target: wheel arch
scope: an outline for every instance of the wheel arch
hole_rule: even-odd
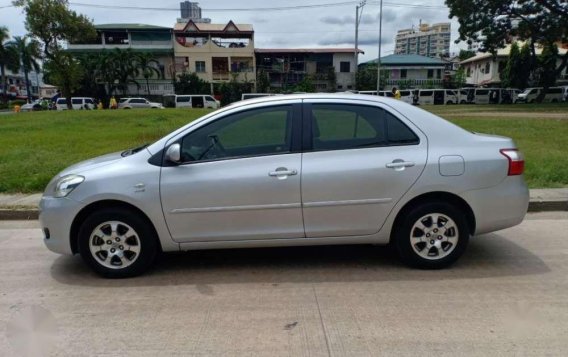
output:
[[[411,209],[423,203],[436,202],[446,202],[452,204],[465,213],[468,229],[471,235],[474,234],[476,227],[476,221],[474,212],[468,203],[462,198],[455,194],[442,191],[437,191],[435,192],[430,192],[419,195],[406,203],[399,211],[395,219],[391,233],[391,238],[396,228],[400,226],[402,220]]]
[[[91,203],[83,208],[75,217],[71,225],[70,238],[70,246],[73,254],[78,254],[78,236],[81,225],[92,213],[102,209],[117,208],[125,209],[133,212],[137,214],[149,224],[153,231],[154,235],[156,238],[159,249],[162,250],[161,243],[155,227],[153,223],[145,213],[137,207],[129,203],[118,200],[102,200]]]

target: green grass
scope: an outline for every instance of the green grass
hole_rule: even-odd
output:
[[[164,110],[98,111],[76,111],[20,113],[16,115],[0,115],[0,192],[41,192],[53,176],[70,164],[103,154],[122,150],[142,144],[151,142],[210,111],[197,109],[187,110],[164,109]]]
[[[167,109],[163,110],[35,112],[0,116],[0,193],[23,192],[40,192],[57,172],[73,163],[107,153],[122,150],[155,140],[175,129],[205,114],[209,110],[196,110]],[[512,137],[526,156],[526,179],[531,188],[568,187],[568,119],[538,119],[538,113],[568,113],[568,104],[549,104],[544,105],[519,105],[499,106],[463,105],[429,107],[425,108],[469,130]],[[532,112],[536,115],[530,118],[498,117],[498,115],[486,117],[475,117],[476,112]]]

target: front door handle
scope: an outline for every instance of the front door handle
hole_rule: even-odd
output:
[[[391,168],[396,170],[399,171],[403,170],[407,167],[411,167],[415,166],[415,163],[413,162],[408,161],[404,161],[400,159],[392,160],[394,161],[385,165],[387,168]]]
[[[284,167],[280,167],[273,171],[269,172],[268,175],[272,177],[275,177],[284,178],[287,176],[297,175],[298,171],[294,169],[290,170]]]

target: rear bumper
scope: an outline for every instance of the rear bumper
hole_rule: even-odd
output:
[[[39,206],[40,211],[39,216],[39,220],[44,236],[44,243],[48,249],[56,253],[69,255],[73,254],[71,247],[70,240],[71,225],[78,212],[82,209],[83,205],[80,203],[67,198],[42,197]],[[46,228],[49,233],[49,238],[47,237]]]
[[[461,196],[470,204],[476,219],[476,226],[475,235],[487,233],[511,227],[517,225],[522,222],[528,209],[529,201],[529,190],[524,181],[523,176],[509,176],[498,185],[490,188],[464,192]]]

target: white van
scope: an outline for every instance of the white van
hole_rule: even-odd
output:
[[[421,105],[432,105],[455,104],[459,104],[459,98],[457,90],[446,89],[421,89],[418,93],[418,103]]]
[[[95,103],[93,98],[85,97],[72,97],[71,99],[72,109],[77,110],[90,110],[95,109]],[[56,102],[56,110],[67,110],[67,98],[58,98]]]
[[[209,108],[216,109],[220,107],[220,102],[218,101],[210,95],[178,95],[173,94],[169,95],[163,95],[163,103],[164,107],[169,108]]]
[[[518,95],[517,102],[524,103],[533,103],[539,95],[542,87],[537,88],[528,88],[522,93]],[[542,102],[561,102],[564,98],[564,89],[561,87],[550,87],[547,92]]]

